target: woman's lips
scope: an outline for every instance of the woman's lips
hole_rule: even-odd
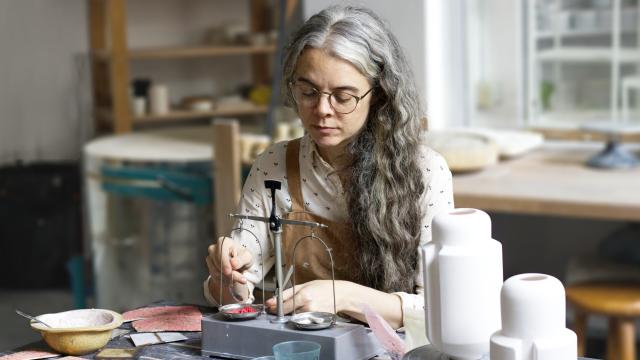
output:
[[[313,126],[314,130],[321,134],[330,134],[334,133],[337,129],[337,128],[321,126]]]

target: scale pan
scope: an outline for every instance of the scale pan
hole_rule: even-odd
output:
[[[218,308],[219,312],[228,320],[248,320],[257,318],[264,310],[264,305],[260,304],[228,304]]]
[[[335,324],[336,320],[336,315],[326,312],[305,312],[303,313],[296,314],[290,318],[290,322],[294,324],[296,328],[304,330],[318,330],[327,328]]]

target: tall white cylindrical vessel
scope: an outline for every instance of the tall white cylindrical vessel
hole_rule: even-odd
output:
[[[543,274],[520,274],[510,278],[504,283],[501,294],[502,308],[502,329],[494,334],[491,338],[491,360],[552,360],[577,359],[577,338],[575,333],[565,327],[565,293],[564,288],[559,280],[551,276]]]
[[[485,212],[475,209],[462,208],[435,215],[432,226],[432,241],[426,245],[423,251],[425,291],[425,309],[427,337],[436,348],[454,358],[463,359],[478,359],[489,352],[489,343],[491,335],[500,328],[500,290],[503,282],[502,265],[502,248],[500,243],[491,237],[491,220]]]

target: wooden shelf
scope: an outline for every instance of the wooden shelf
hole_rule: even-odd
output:
[[[263,115],[268,112],[268,106],[253,106],[247,106],[231,107],[216,109],[209,111],[194,111],[178,109],[172,109],[168,114],[158,115],[149,114],[142,116],[134,116],[132,119],[135,124],[143,124],[169,122],[178,120],[182,120],[206,118],[232,116],[240,116]],[[96,110],[95,116],[99,118],[104,123],[110,122],[112,118],[112,112],[105,108],[101,108]]]
[[[266,106],[253,106],[247,107],[216,109],[209,111],[205,111],[173,110],[167,114],[159,115],[154,115],[150,114],[133,118],[133,122],[137,124],[154,123],[171,121],[176,120],[194,119],[214,117],[235,116],[239,116],[262,115],[267,113],[268,109]]]
[[[216,109],[209,111],[193,111],[178,109],[172,109],[168,114],[158,115],[149,114],[142,116],[136,116],[132,117],[133,123],[138,124],[164,123],[169,122],[183,120],[231,116],[240,116],[263,115],[268,112],[268,106],[241,106],[243,107],[232,108]],[[112,112],[105,108],[96,109],[95,115],[102,124],[109,124],[112,120]]]
[[[565,47],[565,48],[542,50],[538,52],[537,56],[540,61],[553,61],[568,62],[587,63],[610,62],[613,56],[611,48],[587,47]],[[637,63],[640,58],[640,51],[636,50],[620,49],[620,61],[624,63]]]
[[[557,32],[550,30],[538,31],[535,36],[539,39],[552,39],[556,37],[562,38],[581,37],[589,37],[606,36],[611,37],[611,30],[603,29],[593,29],[589,30],[568,30]],[[629,35],[634,34],[635,30],[631,29],[625,29],[621,31],[621,35]]]
[[[255,46],[248,46],[204,46],[182,47],[166,47],[129,49],[126,56],[131,60],[173,59],[197,58],[216,57],[240,55],[265,54],[270,54],[275,52],[275,45]],[[108,51],[101,50],[94,52],[94,56],[103,61],[108,61],[112,58]]]

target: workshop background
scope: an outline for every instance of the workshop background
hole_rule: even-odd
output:
[[[274,59],[287,34],[311,14],[336,1],[222,0],[0,0],[0,321],[0,349],[7,350],[40,338],[14,310],[39,314],[109,303],[122,308],[143,305],[146,300],[170,297],[204,304],[197,279],[204,279],[206,244],[219,235],[214,224],[214,200],[207,191],[187,198],[171,187],[155,194],[100,182],[107,177],[139,178],[151,173],[200,175],[205,188],[211,186],[212,119],[233,119],[240,124],[242,161],[245,167],[270,142],[300,135],[300,124],[290,109],[283,109],[271,94],[274,88]],[[605,145],[596,137],[579,135],[595,120],[623,134],[630,149],[636,149],[640,110],[636,94],[640,89],[640,7],[637,0],[506,0],[402,1],[371,0],[351,2],[368,6],[386,19],[406,52],[429,115],[430,128],[436,132],[451,129],[516,130],[528,133],[529,152],[545,141],[595,140],[597,150]],[[524,272],[541,272],[566,280],[568,268],[577,259],[622,255],[631,277],[640,274],[640,231],[634,221],[498,211],[491,212],[494,238],[503,243],[505,277]],[[595,319],[590,326],[589,356],[601,357],[606,331],[606,319]],[[153,278],[141,277],[124,284],[114,275],[129,273],[133,279],[143,267],[152,268]],[[172,292],[152,291],[136,296],[151,284],[156,288],[173,286]],[[486,163],[470,170],[492,172],[490,154]],[[135,147],[142,142],[158,148],[157,153]],[[125,172],[108,168],[117,164],[134,165]],[[125,259],[143,259],[134,266],[127,265]],[[612,31],[620,33],[620,41],[612,41]],[[125,24],[112,20],[118,13]],[[175,167],[174,154],[183,165]],[[184,151],[183,141],[194,146]]]

